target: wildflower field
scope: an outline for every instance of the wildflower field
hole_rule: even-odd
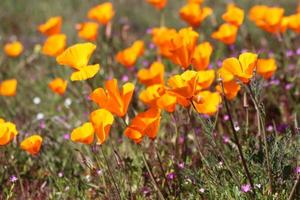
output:
[[[21,199],[41,200],[48,199],[101,199],[123,200],[158,199],[167,200],[184,199],[227,200],[254,199],[271,200],[300,199],[300,36],[300,2],[296,0],[227,0],[110,0],[0,0],[0,200]]]

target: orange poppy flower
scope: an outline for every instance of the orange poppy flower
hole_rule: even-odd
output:
[[[166,93],[162,95],[162,96],[158,98],[157,102],[157,106],[161,109],[163,109],[167,111],[168,112],[174,112],[176,107],[177,99],[177,97],[171,93],[170,92],[166,92]]]
[[[240,8],[234,5],[234,4],[230,4],[227,6],[227,10],[222,16],[223,20],[229,23],[238,27],[243,23],[244,17],[244,11]]]
[[[257,62],[257,73],[261,75],[264,79],[269,79],[273,75],[277,68],[275,59],[271,58],[267,59],[258,59]]]
[[[232,81],[223,82],[224,92],[225,97],[229,100],[230,100],[234,99],[237,95],[241,87],[240,86],[235,80],[230,80]],[[217,91],[222,94],[223,93],[223,89],[221,85],[217,85],[216,88]]]
[[[170,57],[171,55],[170,48],[170,44],[171,40],[177,33],[175,29],[170,29],[165,27],[161,27],[159,28],[153,28],[151,32],[152,36],[152,41],[158,48],[158,53],[166,57]]]
[[[204,0],[188,0],[188,3],[193,3],[202,4]]]
[[[203,70],[207,69],[208,66],[210,62],[210,59],[213,49],[212,45],[208,42],[204,42],[200,44],[196,47],[196,48],[193,54],[192,59],[192,66],[197,70]]]
[[[5,122],[3,118],[2,120],[0,117],[0,146],[6,145],[11,142],[18,133],[18,132],[14,123],[9,122]]]
[[[93,123],[87,122],[89,123],[85,123],[81,126],[74,129],[71,134],[71,139],[72,141],[81,143],[86,144],[91,144],[94,140],[94,128],[92,124]]]
[[[20,145],[21,149],[22,149],[33,155],[36,155],[40,150],[41,145],[43,140],[41,136],[37,135],[33,135],[29,137],[28,137],[22,141]]]
[[[133,45],[128,48],[124,49],[124,50],[117,53],[116,58],[117,62],[118,62],[128,68],[129,68],[133,67],[136,62],[138,58],[139,57],[143,55],[144,51],[144,42],[139,40],[135,42],[134,41]]]
[[[300,11],[299,13],[292,15],[287,18],[287,27],[295,32],[300,34]]]
[[[44,43],[42,50],[43,54],[50,56],[55,56],[55,57],[62,53],[66,47],[66,42],[67,38],[65,34],[56,34],[48,37]]]
[[[23,47],[22,43],[18,42],[20,41],[16,41],[14,42],[13,42],[5,44],[4,49],[4,51],[7,56],[14,57],[18,57],[23,51]]]
[[[115,13],[113,6],[113,4],[109,2],[107,2],[96,6],[92,8],[88,11],[88,15],[87,15],[89,19],[91,19],[95,20],[101,24],[105,25],[109,23],[113,17],[114,17]]]
[[[218,70],[218,74],[221,79],[224,89],[224,94],[226,98],[230,100],[234,99],[237,95],[240,89],[240,85],[236,82],[234,75],[223,67]],[[217,85],[216,88],[217,91],[222,94],[223,92],[223,90],[222,85]]]
[[[140,82],[145,85],[148,86],[156,84],[163,84],[164,80],[164,66],[162,63],[158,62],[154,62],[150,67],[149,69],[143,69],[139,70],[137,76]]]
[[[165,89],[164,85],[160,84],[157,84],[149,86],[146,89],[141,91],[139,97],[140,100],[144,103],[148,105],[153,107],[157,107],[157,101],[164,93],[165,95]]]
[[[198,71],[197,74],[198,77],[196,90],[199,91],[199,90],[208,89],[211,85],[213,82],[215,78],[215,71],[213,70],[201,70],[203,71]]]
[[[191,26],[196,27],[198,27],[202,22],[205,18],[212,14],[212,9],[208,7],[205,7],[201,8],[201,6],[197,3],[188,3],[180,9],[179,14],[181,18],[182,19]]]
[[[148,4],[149,3],[157,9],[159,10],[163,9],[166,5],[167,4],[167,0],[147,0]]]
[[[41,24],[38,28],[39,31],[43,34],[47,36],[50,36],[55,34],[59,34],[61,31],[62,21],[62,17],[58,16],[56,17],[52,17],[47,20],[44,24]]]
[[[179,96],[179,98],[185,99],[188,101],[192,99],[192,98],[195,94],[198,81],[199,77],[199,75],[196,71],[188,70],[186,71],[180,75],[171,76],[168,81],[168,85],[169,85],[171,89],[170,90]],[[179,103],[181,104],[182,103],[178,102]]]
[[[87,22],[79,24],[78,25],[77,23],[76,28],[78,31],[78,37],[79,37],[86,40],[91,41],[95,41],[97,38],[98,34],[99,24],[95,22]]]
[[[248,83],[250,79],[251,79],[253,75],[253,71],[256,66],[257,62],[257,55],[252,53],[248,53],[248,52],[240,55],[238,59],[236,58],[229,58],[224,60],[222,64],[222,68],[223,68],[235,76],[241,81],[244,83]]]
[[[271,7],[259,5],[251,8],[249,12],[249,17],[251,21],[255,22],[257,26],[268,32],[273,33],[277,33],[285,30],[282,26],[282,21],[284,16],[284,10],[283,8],[275,7]]]
[[[104,143],[105,141],[108,137],[110,129],[114,121],[114,117],[113,116],[108,110],[104,109],[100,109],[93,111],[90,115],[90,120],[94,127],[94,129],[96,133],[98,141],[97,143],[100,144]]]
[[[211,37],[224,43],[225,44],[229,45],[235,43],[237,35],[238,29],[237,27],[228,23],[225,23],[221,25],[218,30],[212,33]]]
[[[4,81],[0,83],[0,95],[3,96],[15,96],[16,94],[17,84],[17,80],[15,79],[10,79],[8,80],[4,80]]]
[[[183,68],[185,69],[189,67],[191,65],[192,59],[193,54],[196,47],[196,44],[199,36],[197,32],[193,31],[194,30],[190,27],[188,28],[184,28],[179,31],[172,39],[170,45],[170,49],[171,55],[169,58],[173,63],[179,65]]]
[[[100,69],[100,65],[98,64],[92,65],[88,65],[89,60],[93,52],[95,51],[96,47],[94,44],[90,43],[80,43],[82,44],[77,44],[70,47],[57,57],[56,60],[59,64],[68,66],[75,69],[76,71],[72,73],[71,78],[72,81],[79,81],[88,79],[93,77],[97,74]]]
[[[220,95],[218,92],[202,91],[198,94],[201,98],[201,102],[200,103],[194,102],[195,107],[198,112],[198,113],[203,114],[210,115],[210,116],[214,114],[218,111],[219,106],[222,100]]]
[[[54,93],[60,94],[58,95],[62,95],[64,94],[67,87],[67,81],[60,78],[57,78],[53,80],[48,84],[48,86]]]
[[[102,88],[99,88],[93,91],[90,96],[92,100],[96,103],[101,107],[106,109],[112,113],[120,117],[124,117],[125,116],[134,91],[135,86],[131,83],[127,83],[123,85],[121,90],[120,91],[118,87],[118,83],[117,79],[113,79],[105,82],[105,86],[106,90]]]
[[[159,129],[161,116],[160,115],[160,110],[156,108],[151,108],[146,111],[138,114],[133,120],[132,118],[130,125],[126,128],[125,133],[126,136],[133,140],[137,143],[140,143],[145,134],[146,135],[151,139],[155,139],[158,131]]]

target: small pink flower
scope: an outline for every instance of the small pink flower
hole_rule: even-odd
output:
[[[15,182],[19,179],[15,176],[13,175],[12,175],[9,180],[10,180],[10,182],[14,183]]]
[[[64,134],[64,138],[65,140],[69,140],[70,139],[70,135],[68,134]]]
[[[224,115],[223,119],[224,121],[228,121],[229,119],[229,115]]]
[[[224,135],[223,137],[223,141],[225,144],[229,143],[230,139],[227,135]]]
[[[251,185],[249,184],[245,184],[241,186],[241,191],[245,193],[247,193],[251,191]]]

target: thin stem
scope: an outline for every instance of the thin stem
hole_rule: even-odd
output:
[[[300,183],[299,185],[300,181],[300,176],[299,174],[295,183],[289,196],[288,200],[290,200],[294,199],[296,193],[297,193]]]
[[[25,199],[25,191],[23,185],[22,178],[21,180],[20,174],[13,160],[12,164],[18,178],[21,190],[23,196]]]
[[[162,193],[159,187],[158,186],[157,182],[156,182],[153,174],[147,162],[144,152],[142,150],[142,155],[143,161],[149,174],[152,181],[152,183],[154,187],[157,191],[159,195],[160,198],[164,200],[165,200],[165,198]]]
[[[267,171],[269,179],[269,182],[270,192],[273,193],[273,180],[271,166],[269,155],[269,151],[266,134],[265,128],[265,124],[263,119],[262,116],[262,112],[259,106],[256,98],[255,97],[250,85],[247,85],[248,88],[250,92],[251,98],[253,102],[258,115],[258,124],[260,129],[262,133],[264,145],[265,147],[265,151],[267,163]]]
[[[232,116],[230,111],[228,102],[225,96],[223,83],[221,81],[222,91],[223,89],[222,93],[223,99],[224,100],[227,113],[228,114],[230,123],[234,138],[234,140],[238,148],[238,151],[242,161],[242,164],[246,174],[251,186],[253,194],[254,194],[255,197],[256,195],[255,189],[252,178],[249,171],[246,161],[243,154],[242,148],[240,144],[238,136],[233,122]]]
[[[102,147],[100,147],[101,151],[103,156],[108,169],[108,171],[112,179],[114,185],[117,191],[119,199],[121,200],[122,199],[120,195],[120,192],[118,188],[115,180],[110,168],[110,166],[104,152]]]
[[[157,150],[156,145],[155,147],[156,155],[159,162],[160,167],[163,174],[163,176],[166,182],[168,191],[170,195],[172,193],[171,190],[171,188],[167,179],[165,170],[164,170],[162,162],[160,156],[159,152]]]

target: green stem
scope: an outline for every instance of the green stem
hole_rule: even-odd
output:
[[[100,147],[101,151],[103,156],[108,169],[108,171],[112,180],[114,186],[118,194],[119,199],[121,200],[122,199],[120,194],[121,194],[119,189],[117,185],[114,177],[111,171],[110,166],[104,152],[102,147]]]
[[[162,193],[159,187],[158,186],[157,182],[156,182],[153,174],[149,166],[144,153],[142,150],[142,155],[143,161],[149,174],[152,181],[152,183],[154,187],[157,191],[159,195],[159,197],[164,200],[165,200],[165,198]]]

